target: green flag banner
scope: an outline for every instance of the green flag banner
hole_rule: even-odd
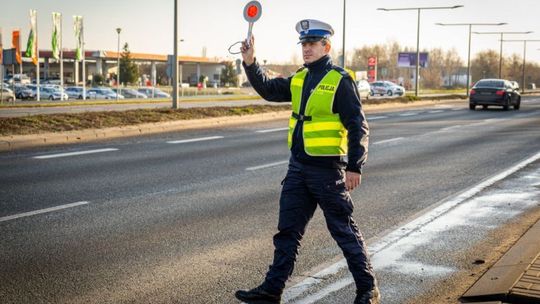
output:
[[[62,16],[60,13],[54,12],[52,14],[53,31],[52,29],[52,39],[51,43],[52,49],[52,57],[57,60],[59,60],[60,56],[60,49],[59,40],[61,33],[61,20]]]
[[[76,45],[75,50],[75,57],[77,61],[83,60],[84,56],[83,49],[84,40],[83,29],[83,17],[81,16],[73,16],[74,20],[74,28]]]
[[[35,10],[30,10],[30,24],[31,26],[28,41],[27,40],[26,56],[32,58],[34,65],[38,65],[37,50],[37,39],[36,35],[37,15],[37,11]]]

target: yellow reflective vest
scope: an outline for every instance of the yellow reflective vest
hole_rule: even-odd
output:
[[[307,155],[314,156],[342,156],[347,155],[348,146],[347,137],[347,130],[343,125],[338,114],[332,112],[333,104],[337,88],[343,77],[341,73],[335,70],[329,71],[322,79],[312,92],[308,98],[304,115],[299,114],[302,96],[302,91],[305,78],[308,72],[306,68],[295,74],[292,78],[290,87],[292,98],[292,114],[289,122],[288,145],[290,150],[292,146],[293,134],[298,121],[303,121],[303,134],[304,148]]]

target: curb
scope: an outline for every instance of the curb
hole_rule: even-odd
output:
[[[466,303],[478,303],[484,301],[502,301],[505,303],[540,303],[540,219],[498,260],[496,264],[489,269],[461,298]]]
[[[131,126],[118,127],[99,129],[93,129],[56,133],[48,133],[25,135],[4,136],[0,137],[0,151],[9,151],[24,148],[50,145],[75,143],[95,141],[105,139],[117,138],[184,130],[233,125],[246,123],[270,121],[277,119],[283,119],[290,116],[290,111],[278,111],[258,114],[235,116],[227,116],[212,118],[197,119],[143,124]]]

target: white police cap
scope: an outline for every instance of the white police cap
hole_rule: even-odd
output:
[[[300,43],[305,42],[312,42],[330,38],[334,33],[332,26],[322,21],[311,19],[305,19],[300,21],[296,25],[296,30],[300,35],[299,39]]]

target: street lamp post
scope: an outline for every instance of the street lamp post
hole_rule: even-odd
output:
[[[454,9],[463,7],[463,5],[454,5],[456,6],[436,7],[421,7],[399,8],[394,8],[390,9],[386,8],[379,8],[376,10],[389,11],[417,10],[417,37],[416,60],[415,84],[415,96],[419,96],[419,75],[420,67],[419,63],[420,59],[420,49],[419,51],[420,43],[420,14],[422,10],[431,10],[450,9]]]
[[[502,77],[502,66],[503,58],[502,54],[503,50],[503,45],[504,35],[507,34],[528,34],[533,33],[532,31],[528,31],[526,32],[472,32],[475,34],[496,34],[500,35],[500,41],[501,41],[500,45],[500,49],[499,68],[499,79],[503,78]]]
[[[343,40],[342,53],[342,57],[341,64],[344,69],[345,67],[345,44],[346,34],[345,36],[346,30],[346,0],[343,0]]]
[[[174,43],[173,54],[174,60],[172,70],[172,76],[173,80],[172,87],[172,99],[173,105],[171,106],[175,109],[179,109],[178,96],[178,80],[179,82],[178,75],[179,77],[178,68],[178,47],[179,43],[178,30],[178,0],[174,0],[174,28],[173,32],[174,40],[173,45]]]
[[[117,87],[116,98],[117,103],[119,99],[120,90],[119,88],[120,80],[120,38],[121,28],[116,28],[116,31],[118,35],[117,44],[117,81],[116,85]]]
[[[525,83],[525,74],[526,56],[526,52],[527,42],[540,42],[540,40],[538,39],[523,39],[519,40],[504,40],[500,42],[523,42],[523,48],[524,46],[523,53],[523,57],[522,76],[522,93],[524,93],[526,84]]]
[[[468,49],[467,66],[466,87],[466,96],[469,96],[470,82],[470,65],[471,43],[471,39],[472,27],[475,26],[499,26],[508,24],[506,23],[436,23],[437,25],[444,26],[468,26],[469,31],[468,38]]]

